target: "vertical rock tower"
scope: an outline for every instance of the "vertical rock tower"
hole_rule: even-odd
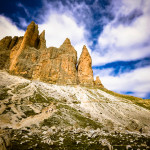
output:
[[[79,59],[78,66],[78,80],[79,84],[84,85],[94,85],[93,73],[92,66],[92,60],[90,55],[85,45],[84,44],[81,55]]]
[[[38,25],[36,24],[32,21],[27,28],[26,32],[25,32],[24,36],[12,50],[10,54],[10,65],[9,69],[10,73],[23,76],[23,77],[30,78],[31,80],[33,72],[33,71],[38,59],[38,48],[40,48],[42,44],[43,46],[44,39],[42,38],[45,38],[43,34],[45,34],[44,33],[40,36],[39,37]]]

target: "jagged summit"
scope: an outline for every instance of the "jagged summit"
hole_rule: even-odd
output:
[[[63,44],[64,45],[71,45],[71,42],[69,38],[66,38]]]
[[[61,45],[59,49],[61,49],[61,51],[62,51],[69,54],[74,54],[75,56],[76,57],[77,57],[77,52],[73,46],[72,47],[71,42],[69,38],[66,38],[62,45]],[[76,58],[76,59],[77,59],[78,58]]]
[[[28,25],[26,32],[23,37],[6,37],[0,41],[0,48],[3,47],[5,55],[7,55],[8,65],[4,64],[7,62],[2,61],[1,69],[7,69],[11,74],[18,75],[31,79],[39,80],[50,83],[63,84],[79,84],[83,85],[94,86],[94,82],[92,66],[92,60],[90,55],[85,45],[83,47],[82,53],[80,57],[78,64],[77,61],[77,52],[71,44],[70,38],[66,38],[62,45],[58,48],[52,47],[46,49],[45,30],[39,35],[38,25],[33,21]],[[6,54],[6,49],[10,49],[9,53]]]
[[[91,57],[87,48],[86,45],[84,45],[82,51],[81,55],[87,55]]]

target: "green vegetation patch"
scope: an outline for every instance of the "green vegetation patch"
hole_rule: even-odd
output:
[[[7,90],[11,90],[10,89],[3,86],[0,86],[0,100],[3,100],[9,97],[11,95],[7,93],[9,91]]]
[[[28,83],[24,83],[19,85],[11,92],[16,93],[18,94],[20,90],[28,86],[30,84]]]
[[[90,128],[97,129],[97,128],[101,128],[102,126],[103,125],[99,123],[95,121],[94,121],[87,116],[88,117],[83,116],[80,112],[73,108],[67,105],[61,104],[59,104],[55,107],[58,109],[57,113],[56,113],[51,117],[47,119],[46,119],[42,122],[41,126],[50,126],[48,127],[54,126],[58,126],[62,125],[67,126],[74,126],[84,128],[88,126],[90,126]],[[73,119],[75,123],[72,122]]]
[[[35,110],[28,110],[30,111],[26,111],[24,112],[27,117],[32,116],[38,114],[33,111]]]
[[[29,101],[33,102],[34,103],[50,103],[58,101],[54,98],[52,97],[46,97],[44,96],[40,93],[36,93],[38,92],[34,93],[35,94],[31,97],[29,97]]]
[[[58,100],[52,97],[48,97],[43,94],[40,90],[41,89],[37,88],[37,92],[34,93],[32,97],[29,97],[29,101],[30,101],[34,103],[50,103],[58,101]]]
[[[150,149],[150,136],[145,137],[147,136],[140,135],[115,133],[101,134],[99,132],[98,134],[96,130],[91,133],[92,132],[79,131],[81,132],[75,132],[71,130],[66,131],[60,130],[57,131],[50,134],[51,135],[48,134],[43,137],[42,132],[37,133],[30,135],[32,134],[29,135],[27,131],[19,131],[15,132],[13,131],[11,144],[12,144],[11,150],[71,150],[95,150],[102,149],[106,150],[113,149],[121,150],[128,149]],[[47,139],[52,142],[45,142],[42,140]]]
[[[49,145],[46,143],[40,142],[43,140],[39,137],[41,136],[34,135],[30,136],[24,136],[26,135],[22,133],[20,134],[15,135],[17,136],[16,138],[12,140],[11,144],[12,146],[11,145],[11,150],[47,150],[49,149]]]
[[[27,117],[32,116],[38,114],[36,113],[35,113],[33,109],[32,109],[28,106],[21,106],[22,111],[23,111],[26,116]]]

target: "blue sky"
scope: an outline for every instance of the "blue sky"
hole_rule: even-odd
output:
[[[82,50],[83,44],[87,45],[93,61],[94,78],[99,75],[102,82],[106,88],[120,93],[129,94],[145,98],[150,98],[150,32],[149,28],[150,22],[150,0],[12,0],[14,1],[6,0],[1,2],[0,11],[0,39],[8,35],[13,36],[17,35],[20,36],[24,35],[27,26],[32,20],[39,24],[39,31],[42,32],[45,28],[46,34],[47,47],[53,46],[58,47],[62,44],[66,37],[70,38],[72,44],[78,52],[78,58]]]

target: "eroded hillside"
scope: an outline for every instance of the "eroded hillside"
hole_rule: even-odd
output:
[[[103,89],[91,87],[83,87],[78,85],[70,86],[62,86],[54,84],[49,84],[37,81],[28,80],[20,77],[9,75],[8,73],[1,71],[0,74],[0,125],[1,129],[11,131],[11,149],[59,149],[69,149],[69,147],[76,149],[85,149],[100,148],[109,149],[117,147],[122,148],[149,148],[150,144],[150,110],[138,105],[134,102],[124,97],[114,95]]]

